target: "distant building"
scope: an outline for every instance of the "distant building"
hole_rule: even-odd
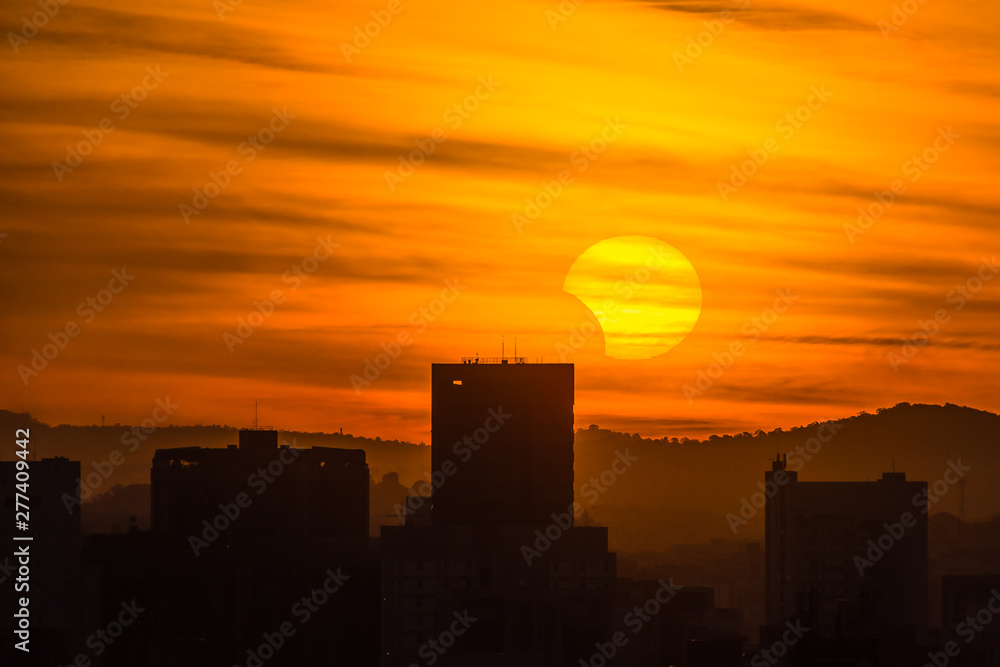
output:
[[[887,473],[874,482],[801,482],[780,457],[764,476],[768,491],[765,512],[766,624],[781,636],[781,626],[794,617],[810,628],[804,645],[835,639],[848,646],[850,640],[891,640],[910,646],[927,628],[928,541],[927,518],[915,500],[926,496],[927,482],[907,482],[904,473]],[[762,632],[762,644],[772,635]]]
[[[929,519],[929,551],[931,627],[939,627],[947,631],[948,624],[942,622],[942,600],[943,578],[961,575],[977,577],[991,573],[1000,573],[1000,514],[996,514],[988,521],[966,522],[947,512],[933,514]]]
[[[716,608],[714,591],[711,587],[691,586],[677,587],[668,603],[652,604],[664,598],[663,592],[671,582],[640,580],[621,578],[616,581],[616,610],[614,616],[618,623],[617,628],[624,631],[629,640],[610,664],[627,665],[631,667],[658,667],[664,665],[691,667],[737,667],[742,665],[742,649],[745,639],[738,634],[738,619],[735,611]]]
[[[444,481],[433,489],[433,522],[438,526],[453,525],[536,525],[551,522],[551,514],[566,512],[573,502],[574,369],[572,364],[528,364],[523,357],[505,358],[465,358],[461,364],[431,364],[432,471],[444,471]]]
[[[240,515],[223,533],[226,540],[243,534],[256,537],[364,538],[368,536],[369,508],[369,471],[364,451],[321,447],[298,449],[279,444],[277,431],[266,429],[244,429],[239,431],[239,445],[221,449],[196,447],[156,450],[151,474],[152,492],[152,530],[157,533],[201,533],[202,522],[220,513],[220,505],[239,505],[238,498],[243,493],[250,500],[248,507],[239,507]]]
[[[958,667],[1000,667],[1000,574],[986,575],[968,575],[946,576],[942,577],[942,640],[953,643],[961,651],[957,656],[949,655],[949,664]],[[994,568],[1000,568],[1000,564],[994,563]]]

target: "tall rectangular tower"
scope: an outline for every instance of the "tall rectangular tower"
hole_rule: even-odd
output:
[[[879,480],[868,482],[801,482],[794,471],[785,471],[785,462],[779,459],[764,476],[768,490],[765,511],[766,616],[768,625],[779,626],[794,615],[805,619],[813,638],[867,633],[876,636],[892,627],[908,627],[919,633],[926,629],[928,553],[928,517],[920,509],[919,498],[926,498],[927,484],[921,481],[907,481],[904,473],[884,473]]]
[[[431,376],[432,468],[434,472],[432,521],[436,525],[500,526],[546,525],[552,521],[551,514],[564,514],[573,504],[574,370],[572,363],[528,364],[520,357],[508,358],[464,358],[463,363],[432,364]]]

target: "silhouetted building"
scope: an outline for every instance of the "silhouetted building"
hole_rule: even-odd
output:
[[[667,580],[652,581],[621,578],[616,583],[615,630],[622,632],[626,641],[608,663],[636,667],[660,667],[667,664],[682,667],[737,667],[741,665],[743,638],[739,635],[737,614],[731,610],[716,608],[713,588],[701,586],[683,586]]]
[[[691,544],[675,544],[664,550],[638,554],[632,553],[618,561],[618,577],[637,579],[643,579],[668,573],[680,582],[711,588],[714,609],[731,611],[737,615],[738,628],[732,633],[756,643],[759,630],[764,621],[764,564],[763,543],[754,541],[733,539],[715,539],[708,542]]]
[[[200,533],[204,521],[209,521],[225,507],[236,506],[230,513],[239,511],[239,518],[229,521],[232,525],[223,531],[225,539],[243,534],[256,537],[364,538],[368,536],[369,508],[369,472],[364,451],[321,447],[299,450],[286,445],[279,446],[277,431],[266,429],[244,429],[239,431],[239,445],[221,449],[196,447],[156,450],[152,471],[152,529],[158,533]]]
[[[533,548],[539,539],[533,527],[394,526],[382,528],[382,637],[383,665],[397,667],[426,663],[427,657],[436,654],[434,646],[447,646],[447,665],[576,665],[579,658],[589,656],[610,625],[615,576],[615,554],[608,552],[607,528],[569,528],[536,557],[524,558],[522,549]],[[441,642],[441,634],[456,629],[456,637]]]
[[[431,383],[432,471],[443,473],[443,483],[434,485],[433,520],[435,525],[539,525],[551,522],[551,514],[565,512],[573,502],[574,374],[573,364],[529,364],[519,357],[507,358],[467,358],[460,364],[432,364]]]
[[[82,592],[81,580],[81,514],[76,506],[63,500],[79,497],[81,463],[63,458],[28,461],[28,470],[17,470],[17,461],[0,461],[0,491],[3,497],[3,514],[0,520],[0,586],[4,592],[0,597],[0,632],[4,639],[0,654],[2,664],[49,666],[70,661],[84,641],[84,628],[81,624]],[[23,613],[19,601],[27,598],[29,653],[17,650],[14,645],[23,640],[14,634],[21,620],[14,615]]]
[[[297,449],[279,444],[276,431],[250,428],[239,432],[239,445],[224,449],[188,448],[156,451],[152,471],[152,523],[158,573],[151,593],[156,613],[150,654],[155,667],[265,664],[269,667],[332,664],[370,665],[378,662],[379,565],[368,538],[369,474],[364,451],[326,448]]]
[[[1000,574],[987,575],[943,576],[942,581],[942,638],[945,643],[941,648],[950,665],[956,667],[1000,667]]]
[[[593,653],[596,642],[609,640],[612,621],[616,558],[608,549],[607,528],[574,528],[573,449],[573,366],[569,364],[526,364],[522,358],[465,359],[463,364],[432,364],[432,510],[428,526],[423,497],[412,495],[405,525],[382,528],[382,665],[396,667],[437,662],[440,647],[447,647],[446,665],[574,667]]]
[[[963,575],[977,577],[997,572],[1000,567],[1000,515],[996,514],[988,521],[966,522],[951,514],[943,512],[930,515],[929,521],[929,556],[930,584],[929,599],[932,616],[930,626],[947,629],[947,624],[942,623],[942,578]]]
[[[133,529],[125,533],[88,535],[84,537],[83,567],[86,589],[84,615],[89,633],[104,631],[107,642],[97,638],[76,648],[77,656],[82,655],[94,667],[133,667],[153,664],[150,657],[151,628],[155,626],[158,612],[153,595],[157,580],[164,576],[165,570],[162,554],[157,549],[150,532]],[[76,658],[76,664],[85,664],[83,660]],[[120,633],[116,624],[122,625]],[[115,636],[108,634],[108,627]]]
[[[886,656],[908,656],[918,637],[926,631],[928,562],[927,551],[927,518],[916,499],[926,497],[926,482],[907,482],[903,473],[886,473],[875,482],[799,482],[795,471],[788,471],[780,457],[766,474],[765,542],[766,626],[761,633],[762,646],[782,636],[786,622],[793,620],[810,629],[797,648],[809,659],[795,664],[811,664],[824,656],[845,660],[890,659]]]

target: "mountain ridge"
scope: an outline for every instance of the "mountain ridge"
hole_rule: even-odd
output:
[[[733,530],[727,516],[738,515],[745,501],[753,500],[778,450],[788,455],[789,469],[796,470],[800,481],[873,480],[892,469],[904,472],[908,478],[935,484],[954,461],[971,468],[961,488],[949,488],[930,508],[932,513],[947,512],[973,520],[988,520],[1000,510],[1000,459],[994,454],[1000,442],[1000,415],[966,406],[900,403],[890,408],[788,428],[710,436],[704,439],[651,438],[592,426],[576,429],[574,475],[577,500],[587,511],[587,521],[611,527],[612,546],[632,551],[663,548],[667,544],[735,537],[759,539],[763,529],[762,511]],[[93,490],[96,496],[118,485],[147,484],[154,450],[187,446],[220,447],[237,443],[237,427],[218,426],[165,426],[148,435],[133,452],[121,440],[133,432],[129,426],[50,426],[32,419],[29,414],[0,410],[0,427],[13,435],[15,428],[31,427],[34,453],[42,457],[61,456],[81,461],[84,475],[118,449],[125,461]],[[408,442],[335,433],[315,433],[278,430],[279,440],[300,447],[320,446],[365,449],[374,483],[395,472],[404,488],[426,479],[430,472],[430,446]],[[637,461],[622,476],[620,482],[605,487],[599,482],[619,453],[627,450]]]

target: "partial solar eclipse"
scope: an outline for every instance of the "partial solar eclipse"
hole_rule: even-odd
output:
[[[666,353],[682,341],[693,328],[701,313],[702,295],[700,281],[692,264],[681,252],[657,238],[641,236],[623,236],[603,240],[591,246],[578,257],[570,268],[564,282],[563,289],[583,302],[597,318],[604,332],[606,356],[625,360],[646,359]]]

